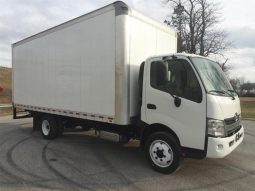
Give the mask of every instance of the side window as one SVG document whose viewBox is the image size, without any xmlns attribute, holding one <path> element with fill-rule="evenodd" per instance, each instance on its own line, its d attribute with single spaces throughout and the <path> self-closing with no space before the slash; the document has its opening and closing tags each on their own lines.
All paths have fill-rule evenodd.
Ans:
<svg viewBox="0 0 255 191">
<path fill-rule="evenodd" d="M 202 100 L 202 91 L 196 76 L 194 72 L 189 63 L 185 60 L 180 59 L 178 60 L 156 61 L 151 63 L 150 81 L 151 87 L 152 87 L 161 91 L 162 91 L 181 97 L 200 103 Z"/>
</svg>

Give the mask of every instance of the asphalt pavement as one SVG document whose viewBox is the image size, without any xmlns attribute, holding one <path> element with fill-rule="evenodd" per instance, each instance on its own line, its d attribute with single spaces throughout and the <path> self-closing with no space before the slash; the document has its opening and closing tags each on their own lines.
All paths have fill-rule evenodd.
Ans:
<svg viewBox="0 0 255 191">
<path fill-rule="evenodd" d="M 162 190 L 169 191 L 200 190 L 255 191 L 255 121 L 243 121 L 245 129 L 245 135 L 243 143 L 232 153 L 224 159 L 205 159 L 201 160 L 189 159 L 185 159 L 180 170 L 170 175 L 164 175 L 154 171 L 150 167 L 147 163 L 143 153 L 138 146 L 138 141 L 131 141 L 128 145 L 123 145 L 103 140 L 94 136 L 92 131 L 84 133 L 84 132 L 77 130 L 67 132 L 60 138 L 50 141 L 44 140 L 39 131 L 32 131 L 32 126 L 31 119 L 14 120 L 9 117 L 0 117 L 0 191 L 15 190 L 23 191 L 36 190 L 131 190 L 158 191 Z"/>
</svg>

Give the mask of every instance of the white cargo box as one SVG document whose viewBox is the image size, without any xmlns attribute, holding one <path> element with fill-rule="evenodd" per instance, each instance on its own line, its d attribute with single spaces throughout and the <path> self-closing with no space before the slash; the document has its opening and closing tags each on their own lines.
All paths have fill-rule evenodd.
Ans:
<svg viewBox="0 0 255 191">
<path fill-rule="evenodd" d="M 177 36 L 175 31 L 162 23 L 153 20 L 135 11 L 122 2 L 116 2 L 112 4 L 32 36 L 13 44 L 13 52 L 12 56 L 13 68 L 13 102 L 15 107 L 29 110 L 87 119 L 123 125 L 130 124 L 131 118 L 137 116 L 138 112 L 138 76 L 140 64 L 147 58 L 154 55 L 176 53 Z"/>
</svg>

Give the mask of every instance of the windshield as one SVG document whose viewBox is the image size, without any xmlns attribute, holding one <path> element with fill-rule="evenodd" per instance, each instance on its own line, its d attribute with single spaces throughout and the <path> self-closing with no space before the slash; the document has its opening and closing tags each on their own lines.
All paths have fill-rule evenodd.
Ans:
<svg viewBox="0 0 255 191">
<path fill-rule="evenodd" d="M 236 95 L 230 83 L 226 77 L 224 73 L 220 67 L 217 63 L 207 59 L 198 57 L 191 57 L 191 59 L 197 70 L 203 82 L 208 93 L 224 95 L 225 96 L 231 96 Z"/>
</svg>

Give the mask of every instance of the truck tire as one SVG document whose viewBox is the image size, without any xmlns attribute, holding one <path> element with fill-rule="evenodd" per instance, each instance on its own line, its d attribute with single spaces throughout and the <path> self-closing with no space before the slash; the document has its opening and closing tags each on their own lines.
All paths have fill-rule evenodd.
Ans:
<svg viewBox="0 0 255 191">
<path fill-rule="evenodd" d="M 40 130 L 41 126 L 40 127 L 41 123 L 41 120 L 39 115 L 35 115 L 34 117 L 33 115 L 33 130 L 35 131 Z"/>
<path fill-rule="evenodd" d="M 63 136 L 64 130 L 64 126 L 62 122 L 61 118 L 58 118 L 56 119 L 57 123 L 58 130 L 57 134 L 57 137 L 59 137 Z"/>
<path fill-rule="evenodd" d="M 59 132 L 58 124 L 54 117 L 53 117 L 49 115 L 46 115 L 42 117 L 41 122 L 41 130 L 42 136 L 46 139 L 53 139 L 57 137 Z"/>
<path fill-rule="evenodd" d="M 157 132 L 152 134 L 147 138 L 147 139 L 145 143 L 145 154 L 148 161 L 152 167 L 154 169 L 159 172 L 166 174 L 168 174 L 172 173 L 177 170 L 181 162 L 181 156 L 180 147 L 175 138 L 170 134 L 166 132 Z"/>
</svg>

